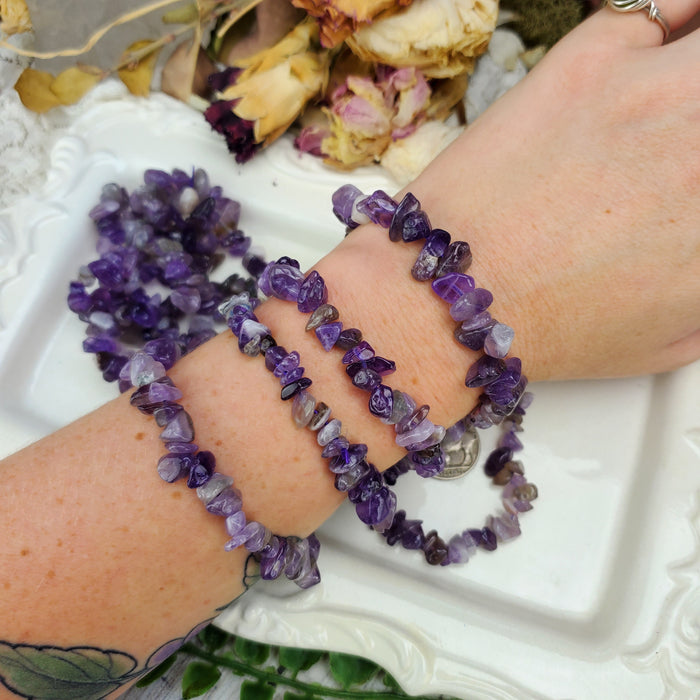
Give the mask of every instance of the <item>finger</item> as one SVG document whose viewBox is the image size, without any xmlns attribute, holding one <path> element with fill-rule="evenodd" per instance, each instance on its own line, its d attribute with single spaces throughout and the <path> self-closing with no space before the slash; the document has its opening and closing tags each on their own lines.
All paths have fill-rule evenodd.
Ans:
<svg viewBox="0 0 700 700">
<path fill-rule="evenodd" d="M 606 38 L 623 45 L 634 47 L 659 46 L 666 40 L 664 25 L 668 27 L 670 33 L 680 30 L 700 11 L 700 0 L 648 0 L 648 4 L 642 9 L 623 12 L 616 10 L 611 6 L 606 6 L 592 16 L 587 23 L 592 31 L 597 32 L 600 39 Z M 633 8 L 643 4 L 643 0 L 617 0 L 624 7 Z"/>
</svg>

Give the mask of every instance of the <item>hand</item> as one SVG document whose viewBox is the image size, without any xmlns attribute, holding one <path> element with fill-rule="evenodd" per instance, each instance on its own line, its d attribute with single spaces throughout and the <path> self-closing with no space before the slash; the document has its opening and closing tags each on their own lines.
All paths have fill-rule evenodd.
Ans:
<svg viewBox="0 0 700 700">
<path fill-rule="evenodd" d="M 472 271 L 478 283 L 494 292 L 496 316 L 516 328 L 515 353 L 521 356 L 530 379 L 616 376 L 669 370 L 700 358 L 700 29 L 685 26 L 700 10 L 700 0 L 661 0 L 661 9 L 674 32 L 687 34 L 662 46 L 663 30 L 642 11 L 622 15 L 608 8 L 599 11 L 561 41 L 529 75 L 474 122 L 456 144 L 441 155 L 409 189 L 418 196 L 434 224 L 471 243 L 475 260 Z"/>
</svg>

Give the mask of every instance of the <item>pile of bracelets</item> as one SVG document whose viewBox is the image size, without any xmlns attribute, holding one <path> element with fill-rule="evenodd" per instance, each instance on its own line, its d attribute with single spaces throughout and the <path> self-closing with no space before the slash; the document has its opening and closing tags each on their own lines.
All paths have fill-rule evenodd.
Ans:
<svg viewBox="0 0 700 700">
<path fill-rule="evenodd" d="M 99 259 L 81 268 L 78 279 L 70 284 L 68 306 L 88 325 L 83 350 L 95 354 L 105 381 L 118 381 L 121 392 L 133 389 L 131 404 L 156 420 L 165 452 L 157 463 L 157 473 L 168 483 L 184 480 L 211 514 L 224 518 L 228 551 L 244 546 L 259 563 L 262 579 L 285 577 L 306 589 L 321 580 L 317 564 L 320 548 L 318 538 L 281 537 L 245 515 L 241 494 L 230 477 L 217 471 L 213 453 L 196 445 L 193 421 L 181 402 L 182 394 L 166 373 L 178 359 L 217 334 L 216 323 L 225 322 L 238 341 L 240 351 L 251 358 L 262 357 L 267 370 L 280 380 L 280 399 L 289 402 L 295 425 L 313 432 L 338 490 L 347 495 L 361 522 L 380 533 L 389 544 L 422 551 L 428 564 L 443 565 L 466 562 L 478 548 L 490 550 L 520 534 L 519 515 L 531 508 L 538 489 L 525 479 L 522 463 L 513 457 L 523 447 L 518 437 L 531 397 L 519 358 L 508 356 L 514 331 L 493 318 L 488 310 L 493 296 L 466 274 L 472 259 L 469 245 L 432 226 L 416 198 L 409 193 L 398 203 L 381 190 L 367 196 L 348 184 L 333 195 L 333 211 L 349 232 L 361 224 L 370 222 L 386 229 L 391 240 L 422 244 L 410 274 L 444 301 L 456 323 L 455 341 L 482 355 L 466 370 L 465 387 L 482 390 L 476 408 L 448 429 L 429 420 L 430 407 L 384 381 L 396 368 L 395 362 L 377 354 L 358 328 L 344 327 L 339 310 L 330 303 L 325 282 L 315 269 L 304 275 L 297 261 L 286 256 L 269 263 L 251 249 L 251 241 L 238 227 L 241 206 L 211 184 L 205 170 L 191 172 L 147 170 L 142 185 L 130 193 L 116 184 L 106 185 L 90 215 L 97 227 Z M 298 351 L 284 349 L 254 312 L 266 296 L 294 303 L 325 352 L 337 351 L 345 374 L 355 390 L 366 393 L 369 414 L 394 427 L 396 443 L 406 451 L 405 457 L 381 474 L 368 458 L 367 444 L 348 441 L 342 423 L 325 402 L 314 397 Z M 483 464 L 486 475 L 501 487 L 502 509 L 477 527 L 461 530 L 446 540 L 434 530 L 425 531 L 420 519 L 409 519 L 391 488 L 402 475 L 413 470 L 422 478 L 439 477 L 452 465 L 471 460 L 476 430 L 500 425 L 500 439 Z M 233 274 L 220 283 L 210 277 L 227 255 L 240 258 L 248 276 Z"/>
</svg>

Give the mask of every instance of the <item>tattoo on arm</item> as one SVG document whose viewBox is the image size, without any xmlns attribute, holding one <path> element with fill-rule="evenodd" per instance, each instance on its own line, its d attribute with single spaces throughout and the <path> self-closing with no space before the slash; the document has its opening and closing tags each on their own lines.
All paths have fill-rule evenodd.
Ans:
<svg viewBox="0 0 700 700">
<path fill-rule="evenodd" d="M 210 618 L 194 627 L 186 636 L 168 641 L 151 655 L 145 665 L 139 665 L 137 659 L 126 652 L 89 646 L 60 647 L 49 645 L 16 644 L 0 640 L 0 683 L 16 695 L 34 700 L 101 700 L 124 684 L 137 678 L 160 664 L 186 642 L 195 636 L 215 618 Z M 257 578 L 248 560 L 243 583 L 245 592 Z"/>
</svg>

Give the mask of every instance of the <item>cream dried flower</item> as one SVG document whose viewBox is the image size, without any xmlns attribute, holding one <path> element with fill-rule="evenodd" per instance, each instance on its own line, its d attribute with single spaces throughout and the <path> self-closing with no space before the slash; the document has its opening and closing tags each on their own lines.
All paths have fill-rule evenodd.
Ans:
<svg viewBox="0 0 700 700">
<path fill-rule="evenodd" d="M 31 31 L 32 25 L 30 15 L 25 0 L 0 0 L 0 31 L 9 36 L 26 32 Z"/>
<path fill-rule="evenodd" d="M 219 93 L 218 100 L 232 103 L 232 112 L 239 118 L 252 124 L 254 141 L 258 144 L 267 145 L 283 133 L 299 115 L 309 101 L 323 90 L 328 79 L 329 60 L 328 51 L 318 48 L 318 28 L 313 20 L 305 20 L 275 45 L 250 57 L 238 60 L 237 67 L 243 70 L 236 75 L 235 82 Z"/>
<path fill-rule="evenodd" d="M 361 28 L 346 39 L 347 45 L 363 60 L 372 63 L 381 63 L 397 67 L 413 66 L 419 68 L 428 78 L 441 78 L 452 77 L 473 69 L 475 59 L 485 51 L 496 24 L 498 9 L 498 0 L 415 0 L 410 6 L 390 16 L 378 19 L 371 24 Z"/>
</svg>

